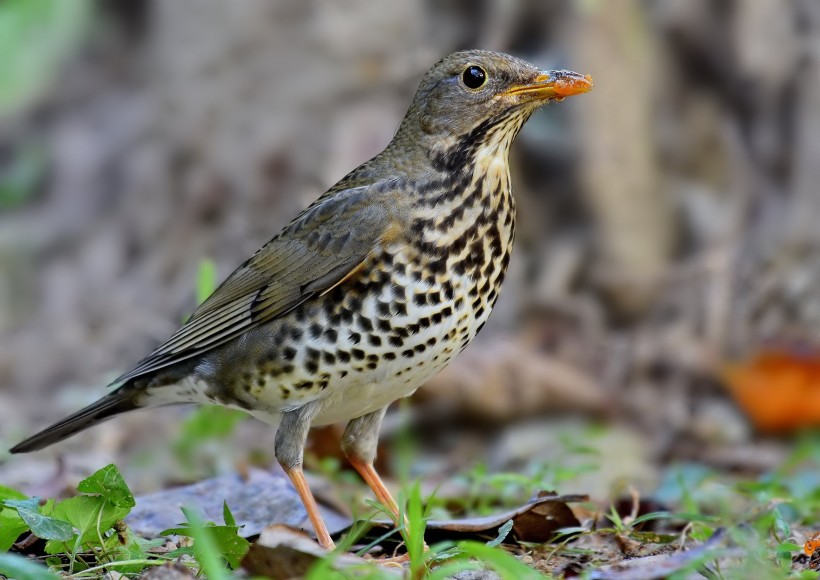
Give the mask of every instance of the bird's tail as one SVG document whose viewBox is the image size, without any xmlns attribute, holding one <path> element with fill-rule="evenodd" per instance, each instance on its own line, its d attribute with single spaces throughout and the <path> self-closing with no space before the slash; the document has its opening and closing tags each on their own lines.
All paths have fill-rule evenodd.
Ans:
<svg viewBox="0 0 820 580">
<path fill-rule="evenodd" d="M 122 413 L 139 408 L 134 402 L 133 390 L 121 388 L 103 397 L 94 403 L 23 441 L 10 449 L 11 454 L 31 452 L 39 450 L 70 437 L 81 431 Z"/>
</svg>

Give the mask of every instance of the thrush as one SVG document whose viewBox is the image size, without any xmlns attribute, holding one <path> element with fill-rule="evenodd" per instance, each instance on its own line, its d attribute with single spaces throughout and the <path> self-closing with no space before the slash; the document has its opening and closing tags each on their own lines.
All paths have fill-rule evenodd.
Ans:
<svg viewBox="0 0 820 580">
<path fill-rule="evenodd" d="M 349 421 L 342 437 L 342 450 L 381 502 L 398 516 L 397 504 L 373 467 L 380 425 L 390 403 L 409 395 L 462 351 L 484 325 L 497 299 L 512 250 L 516 209 L 511 190 L 507 156 L 512 142 L 531 114 L 544 103 L 591 90 L 591 77 L 564 70 L 543 71 L 518 58 L 499 53 L 475 50 L 452 53 L 433 66 L 424 76 L 413 101 L 390 144 L 379 154 L 355 169 L 327 191 L 230 275 L 177 332 L 113 384 L 118 387 L 96 402 L 13 447 L 12 454 L 39 450 L 122 412 L 183 403 L 217 404 L 240 409 L 277 427 L 274 454 L 301 497 L 320 544 L 332 549 L 333 543 L 302 473 L 303 449 L 310 426 Z"/>
</svg>

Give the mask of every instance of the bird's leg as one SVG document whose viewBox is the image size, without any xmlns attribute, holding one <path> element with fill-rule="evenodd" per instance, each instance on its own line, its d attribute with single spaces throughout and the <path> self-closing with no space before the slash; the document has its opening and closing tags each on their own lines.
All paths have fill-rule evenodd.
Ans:
<svg viewBox="0 0 820 580">
<path fill-rule="evenodd" d="M 373 465 L 376 456 L 380 427 L 387 408 L 385 408 L 351 420 L 347 425 L 342 438 L 342 449 L 352 465 L 375 494 L 377 499 L 392 512 L 398 525 L 400 516 L 398 505 L 376 471 Z"/>
<path fill-rule="evenodd" d="M 321 547 L 327 550 L 333 550 L 335 546 L 319 511 L 317 503 L 305 479 L 302 467 L 304 447 L 312 416 L 310 404 L 298 409 L 284 413 L 275 438 L 275 454 L 278 461 L 292 482 L 304 505 Z"/>
<path fill-rule="evenodd" d="M 347 425 L 342 438 L 342 448 L 351 464 L 375 494 L 377 499 L 392 512 L 397 526 L 404 525 L 405 529 L 409 529 L 407 517 L 402 518 L 398 505 L 373 466 L 375 460 L 381 423 L 387 409 L 385 408 L 352 420 Z M 378 560 L 383 564 L 390 564 L 406 562 L 410 555 L 406 554 L 397 557 Z M 429 550 L 425 542 L 424 551 Z"/>
</svg>

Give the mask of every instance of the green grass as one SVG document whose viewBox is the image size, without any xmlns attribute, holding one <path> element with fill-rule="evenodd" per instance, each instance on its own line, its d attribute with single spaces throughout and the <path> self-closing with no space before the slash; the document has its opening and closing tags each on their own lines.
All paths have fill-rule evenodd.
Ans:
<svg viewBox="0 0 820 580">
<path fill-rule="evenodd" d="M 671 509 L 633 517 L 619 513 L 614 506 L 583 528 L 562 531 L 551 545 L 520 546 L 513 552 L 501 544 L 512 530 L 512 520 L 499 527 L 496 538 L 490 542 L 464 541 L 424 545 L 425 529 L 429 516 L 482 515 L 520 504 L 538 490 L 557 489 L 581 475 L 596 469 L 597 452 L 582 443 L 607 434 L 599 428 L 563 440 L 563 455 L 548 464 L 530 464 L 520 473 L 492 473 L 481 463 L 459 478 L 467 491 L 456 500 L 424 496 L 411 471 L 416 459 L 415 440 L 406 428 L 400 432 L 396 442 L 397 471 L 403 484 L 399 499 L 401 514 L 394 529 L 358 551 L 360 556 L 376 545 L 399 536 L 409 558 L 407 577 L 416 580 L 442 580 L 464 570 L 491 569 L 504 579 L 545 578 L 518 558 L 524 554 L 541 563 L 583 555 L 587 570 L 609 563 L 604 552 L 582 542 L 591 537 L 607 542 L 619 537 L 641 544 L 690 548 L 709 539 L 719 529 L 726 529 L 732 548 L 741 553 L 719 565 L 717 557 L 727 554 L 723 546 L 705 552 L 670 578 L 680 578 L 697 571 L 709 579 L 729 580 L 753 577 L 808 579 L 819 578 L 814 570 L 792 570 L 802 548 L 795 531 L 820 531 L 820 434 L 809 434 L 797 440 L 793 453 L 780 468 L 755 479 L 735 479 L 698 464 L 684 464 L 666 467 L 662 483 L 652 497 Z M 44 501 L 0 485 L 0 575 L 18 579 L 97 578 L 112 570 L 132 579 L 148 568 L 177 560 L 208 579 L 232 578 L 248 548 L 226 503 L 223 512 L 224 523 L 203 522 L 192 505 L 180 512 L 180 525 L 163 533 L 179 537 L 179 548 L 169 553 L 154 552 L 164 539 L 149 541 L 136 537 L 123 522 L 136 502 L 115 465 L 109 465 L 80 482 L 76 498 Z M 204 448 L 214 442 L 226 443 L 245 414 L 213 406 L 197 409 L 185 422 L 173 446 L 177 457 L 186 460 L 191 469 L 201 469 Z M 363 510 L 365 522 L 356 524 L 340 541 L 338 549 L 315 564 L 307 578 L 396 578 L 393 574 L 372 563 L 337 571 L 334 566 L 338 557 L 359 543 L 373 517 L 391 517 L 389 510 L 369 500 Z M 318 460 L 311 462 L 330 481 L 364 490 L 356 475 L 340 469 L 338 460 Z M 198 302 L 203 302 L 216 286 L 216 268 L 206 259 L 200 265 L 196 285 Z M 45 541 L 37 559 L 10 552 L 18 538 L 29 533 Z M 406 412 L 406 400 L 399 409 Z"/>
<path fill-rule="evenodd" d="M 500 526 L 495 540 L 485 543 L 473 541 L 445 542 L 424 547 L 424 530 L 433 508 L 441 510 L 442 501 L 423 495 L 417 481 L 405 484 L 399 497 L 402 513 L 396 529 L 371 543 L 376 546 L 391 536 L 400 536 L 409 558 L 407 578 L 440 580 L 462 570 L 491 569 L 503 578 L 543 578 L 519 558 L 528 553 L 536 562 L 585 555 L 589 569 L 608 563 L 606 556 L 583 542 L 584 537 L 594 536 L 606 542 L 621 537 L 637 543 L 692 548 L 712 536 L 720 528 L 725 529 L 730 543 L 708 550 L 671 577 L 681 577 L 696 570 L 710 578 L 731 580 L 750 577 L 818 579 L 817 571 L 792 569 L 803 548 L 795 532 L 815 531 L 820 521 L 820 448 L 817 437 L 807 436 L 798 442 L 790 459 L 780 468 L 755 479 L 736 480 L 699 465 L 685 464 L 669 468 L 656 496 L 671 508 L 669 512 L 658 511 L 632 517 L 609 507 L 594 525 L 568 531 L 546 546 L 521 546 L 512 551 L 500 543 L 510 532 L 512 521 Z M 208 578 L 231 578 L 248 548 L 226 504 L 222 524 L 201 521 L 193 508 L 180 513 L 181 525 L 165 532 L 183 538 L 177 551 L 163 554 L 151 552 L 155 544 L 135 537 L 122 521 L 135 503 L 132 494 L 114 465 L 103 468 L 80 483 L 78 496 L 60 501 L 32 499 L 15 490 L 0 487 L 0 549 L 8 551 L 19 536 L 31 532 L 47 541 L 39 558 L 31 559 L 12 553 L 0 553 L 0 573 L 16 578 L 95 578 L 110 570 L 133 578 L 146 569 L 176 559 Z M 389 578 L 391 572 L 372 564 L 334 570 L 336 558 L 359 542 L 366 525 L 358 525 L 339 542 L 339 550 L 316 563 L 308 578 Z M 488 474 L 480 468 L 468 477 L 512 480 L 521 492 L 540 480 L 521 481 L 509 474 Z M 390 515 L 380 505 L 370 501 L 371 517 Z M 727 555 L 727 545 L 735 554 L 718 565 L 718 557 Z M 478 507 L 476 496 L 466 500 Z"/>
<path fill-rule="evenodd" d="M 136 576 L 147 568 L 181 558 L 185 564 L 201 570 L 210 578 L 225 578 L 229 576 L 228 568 L 236 569 L 248 548 L 248 542 L 237 535 L 238 528 L 227 506 L 224 511 L 225 525 L 201 522 L 194 510 L 185 510 L 179 515 L 188 521 L 164 533 L 192 538 L 193 544 L 165 554 L 149 551 L 163 542 L 144 540 L 135 536 L 124 523 L 124 519 L 135 505 L 135 500 L 115 465 L 109 465 L 80 482 L 77 496 L 60 501 L 49 500 L 43 503 L 37 497 L 29 498 L 9 488 L 0 488 L 0 523 L 0 547 L 5 553 L 0 555 L 0 574 L 15 578 L 53 578 L 56 574 L 70 578 L 96 578 L 112 570 L 127 576 Z M 27 531 L 46 541 L 43 555 L 35 560 L 7 552 L 18 537 Z"/>
</svg>

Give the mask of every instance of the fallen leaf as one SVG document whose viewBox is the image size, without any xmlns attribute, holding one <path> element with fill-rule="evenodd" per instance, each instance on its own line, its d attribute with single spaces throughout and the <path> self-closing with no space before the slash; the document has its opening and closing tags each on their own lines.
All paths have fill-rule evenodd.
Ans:
<svg viewBox="0 0 820 580">
<path fill-rule="evenodd" d="M 252 575 L 279 580 L 304 577 L 316 562 L 327 556 L 327 551 L 320 547 L 312 538 L 302 531 L 285 525 L 276 524 L 266 527 L 261 533 L 257 542 L 253 544 L 242 562 L 242 568 Z M 337 570 L 347 567 L 367 564 L 364 559 L 348 554 L 341 554 L 333 558 L 332 567 Z M 397 577 L 401 577 L 402 572 L 397 570 Z"/>
<path fill-rule="evenodd" d="M 820 425 L 820 352 L 798 353 L 784 349 L 780 350 L 771 349 L 761 351 L 747 361 L 725 365 L 721 372 L 731 394 L 758 429 L 765 432 L 780 433 L 792 432 L 802 428 Z"/>
<path fill-rule="evenodd" d="M 700 545 L 687 551 L 634 558 L 610 565 L 591 571 L 588 576 L 591 580 L 653 580 L 665 578 L 702 558 L 708 557 L 711 550 L 718 548 L 722 545 L 726 536 L 726 531 L 722 528 L 718 528 L 707 541 Z"/>
<path fill-rule="evenodd" d="M 125 520 L 136 534 L 145 537 L 158 537 L 163 530 L 176 527 L 183 519 L 181 508 L 185 506 L 197 506 L 204 521 L 223 522 L 224 502 L 228 502 L 239 530 L 239 535 L 246 538 L 257 535 L 268 525 L 276 523 L 312 530 L 302 503 L 289 481 L 283 476 L 252 468 L 244 478 L 236 474 L 217 477 L 186 486 L 165 490 L 137 498 L 135 507 Z M 320 510 L 331 534 L 349 527 L 351 520 L 320 504 Z"/>
<path fill-rule="evenodd" d="M 498 536 L 498 529 L 511 519 L 513 523 L 512 531 L 501 543 L 512 544 L 517 542 L 542 543 L 551 540 L 558 529 L 579 527 L 580 523 L 567 504 L 590 501 L 587 495 L 563 495 L 545 494 L 518 508 L 490 516 L 449 520 L 429 520 L 426 525 L 425 540 L 430 543 L 448 540 L 454 541 L 471 539 L 475 540 L 490 541 Z M 372 522 L 373 528 L 368 532 L 367 537 L 377 538 L 393 527 L 393 523 L 379 520 Z"/>
</svg>

